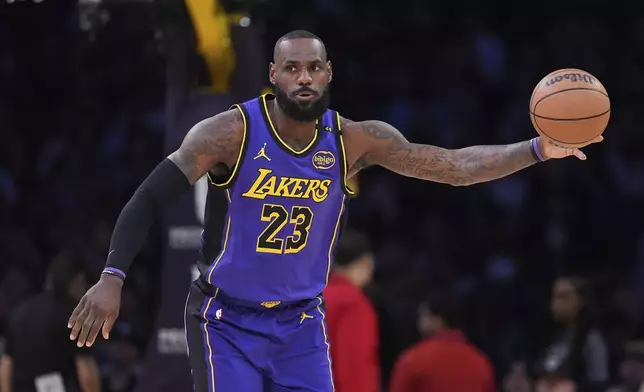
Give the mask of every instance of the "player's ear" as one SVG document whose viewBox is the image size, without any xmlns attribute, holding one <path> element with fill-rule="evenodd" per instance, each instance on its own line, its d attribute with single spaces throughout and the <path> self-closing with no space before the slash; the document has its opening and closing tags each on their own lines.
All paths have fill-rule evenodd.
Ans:
<svg viewBox="0 0 644 392">
<path fill-rule="evenodd" d="M 273 62 L 269 63 L 269 80 L 272 85 L 274 85 L 276 84 L 275 75 L 276 70 L 275 65 Z"/>
<path fill-rule="evenodd" d="M 333 81 L 332 80 L 333 74 L 332 68 L 332 65 L 330 61 L 327 61 L 327 68 L 329 76 L 329 82 Z"/>
</svg>

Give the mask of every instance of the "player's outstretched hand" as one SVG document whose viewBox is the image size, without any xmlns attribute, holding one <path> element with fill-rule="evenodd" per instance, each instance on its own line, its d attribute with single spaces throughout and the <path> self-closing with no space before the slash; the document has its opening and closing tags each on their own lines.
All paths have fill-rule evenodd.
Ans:
<svg viewBox="0 0 644 392">
<path fill-rule="evenodd" d="M 87 291 L 73 312 L 68 322 L 68 328 L 71 328 L 70 340 L 77 340 L 77 346 L 81 348 L 84 344 L 88 347 L 92 345 L 102 327 L 102 334 L 105 339 L 109 339 L 109 334 L 118 316 L 120 305 L 123 280 L 117 277 L 109 275 L 102 275 L 99 281 Z"/>
<path fill-rule="evenodd" d="M 562 147 L 557 145 L 551 141 L 543 137 L 539 137 L 539 147 L 543 155 L 547 159 L 553 159 L 564 158 L 570 156 L 574 156 L 581 160 L 586 160 L 586 155 L 578 148 Z M 604 138 L 600 135 L 587 143 L 586 146 L 592 144 L 601 142 Z"/>
</svg>

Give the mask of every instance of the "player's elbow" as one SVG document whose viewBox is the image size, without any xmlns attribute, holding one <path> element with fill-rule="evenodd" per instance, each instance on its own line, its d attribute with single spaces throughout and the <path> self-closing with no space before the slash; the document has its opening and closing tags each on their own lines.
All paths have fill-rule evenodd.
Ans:
<svg viewBox="0 0 644 392">
<path fill-rule="evenodd" d="M 479 173 L 480 162 L 476 159 L 472 159 L 471 155 L 466 153 L 462 148 L 458 150 L 447 150 L 449 169 L 447 170 L 448 174 L 446 179 L 448 184 L 456 187 L 469 186 L 482 182 Z"/>
</svg>

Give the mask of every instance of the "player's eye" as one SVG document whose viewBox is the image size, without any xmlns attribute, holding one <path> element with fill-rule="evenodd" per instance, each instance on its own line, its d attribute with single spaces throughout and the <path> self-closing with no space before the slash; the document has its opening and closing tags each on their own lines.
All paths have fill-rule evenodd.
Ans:
<svg viewBox="0 0 644 392">
<path fill-rule="evenodd" d="M 322 67 L 319 65 L 313 65 L 311 69 L 312 69 L 312 71 L 316 72 L 322 70 Z"/>
<path fill-rule="evenodd" d="M 292 65 L 288 65 L 290 66 L 286 66 L 285 69 L 288 72 L 294 72 L 296 71 L 296 67 Z"/>
</svg>

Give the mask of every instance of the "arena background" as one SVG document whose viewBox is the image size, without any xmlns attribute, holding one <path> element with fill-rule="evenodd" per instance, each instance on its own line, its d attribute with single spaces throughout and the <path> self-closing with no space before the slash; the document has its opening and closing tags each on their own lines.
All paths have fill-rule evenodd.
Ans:
<svg viewBox="0 0 644 392">
<path fill-rule="evenodd" d="M 359 177 L 360 194 L 351 204 L 350 225 L 368 233 L 377 245 L 377 277 L 368 292 L 379 313 L 384 387 L 395 358 L 418 339 L 415 308 L 422 294 L 435 286 L 451 290 L 461 298 L 468 337 L 492 359 L 500 386 L 512 362 L 530 362 L 543 348 L 549 325 L 548 308 L 551 282 L 561 274 L 580 274 L 593 281 L 593 306 L 610 351 L 612 377 L 616 384 L 624 343 L 641 337 L 644 291 L 644 165 L 640 116 L 644 95 L 644 15 L 641 4 L 594 1 L 532 3 L 506 1 L 470 2 L 327 0 L 184 0 L 0 0 L 0 336 L 11 311 L 23 300 L 42 289 L 46 265 L 63 251 L 75 253 L 100 273 L 114 220 L 137 186 L 160 160 L 176 147 L 192 124 L 267 89 L 267 70 L 275 40 L 290 29 L 308 29 L 322 37 L 334 64 L 333 107 L 351 119 L 383 119 L 398 127 L 410 140 L 454 148 L 468 145 L 508 143 L 535 136 L 528 117 L 528 99 L 537 80 L 556 68 L 578 67 L 593 73 L 605 84 L 614 108 L 604 144 L 588 149 L 588 162 L 569 160 L 541 164 L 499 181 L 460 189 L 403 178 L 374 167 Z M 200 182 L 155 226 L 126 283 L 121 315 L 111 342 L 100 342 L 96 350 L 106 391 L 189 391 L 191 386 L 183 332 L 183 305 L 194 273 L 205 193 Z"/>
</svg>

